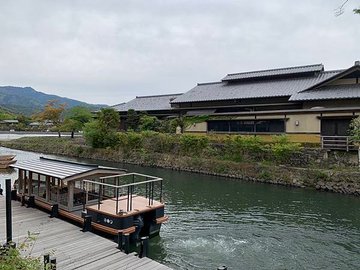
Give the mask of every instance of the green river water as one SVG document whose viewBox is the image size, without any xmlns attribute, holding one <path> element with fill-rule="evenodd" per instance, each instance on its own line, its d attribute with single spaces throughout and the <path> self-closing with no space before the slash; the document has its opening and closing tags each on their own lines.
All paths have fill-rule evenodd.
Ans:
<svg viewBox="0 0 360 270">
<path fill-rule="evenodd" d="M 170 216 L 170 221 L 162 227 L 160 236 L 152 239 L 150 243 L 150 257 L 175 269 L 217 269 L 218 266 L 225 265 L 231 269 L 360 269 L 360 198 L 356 197 L 265 184 L 236 181 L 224 178 L 198 174 L 100 161 L 77 159 L 79 161 L 119 167 L 134 171 L 158 176 L 165 179 L 164 187 L 166 206 L 166 214 Z M 1 153 L 16 154 L 18 160 L 37 158 L 41 154 L 0 148 Z M 16 178 L 15 172 L 3 172 L 0 176 L 0 184 L 3 184 L 5 178 Z"/>
</svg>

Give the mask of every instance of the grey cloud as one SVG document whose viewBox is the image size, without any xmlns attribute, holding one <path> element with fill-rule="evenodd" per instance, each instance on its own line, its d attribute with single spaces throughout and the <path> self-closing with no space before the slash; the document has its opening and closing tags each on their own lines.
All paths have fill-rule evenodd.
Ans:
<svg viewBox="0 0 360 270">
<path fill-rule="evenodd" d="M 0 31 L 1 35 L 0 48 L 0 84 L 5 85 L 31 86 L 41 91 L 57 94 L 90 102 L 114 104 L 129 100 L 138 95 L 184 92 L 193 87 L 197 82 L 212 81 L 222 78 L 226 73 L 323 62 L 328 69 L 348 67 L 359 57 L 358 50 L 360 35 L 360 16 L 353 15 L 350 11 L 339 17 L 335 17 L 333 10 L 338 6 L 339 1 L 311 0 L 297 1 L 284 0 L 264 1 L 213 1 L 39 1 L 14 1 L 0 1 Z"/>
</svg>

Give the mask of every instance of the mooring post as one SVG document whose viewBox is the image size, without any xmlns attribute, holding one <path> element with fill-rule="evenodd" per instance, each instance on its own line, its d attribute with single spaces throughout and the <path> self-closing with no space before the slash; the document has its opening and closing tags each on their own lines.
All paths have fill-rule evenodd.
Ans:
<svg viewBox="0 0 360 270">
<path fill-rule="evenodd" d="M 126 254 L 129 254 L 130 252 L 130 237 L 128 233 L 127 233 L 123 235 L 125 243 L 124 244 L 124 250 Z"/>
<path fill-rule="evenodd" d="M 17 190 L 15 189 L 16 190 L 11 190 L 11 199 L 15 201 L 17 200 Z"/>
<path fill-rule="evenodd" d="M 144 236 L 146 237 L 141 237 L 141 244 L 139 257 L 141 258 L 146 257 L 148 257 L 148 248 L 149 236 Z"/>
<path fill-rule="evenodd" d="M 25 206 L 25 195 L 22 194 L 21 197 L 21 206 Z"/>
<path fill-rule="evenodd" d="M 91 231 L 91 227 L 92 217 L 91 215 L 85 215 L 84 218 L 83 228 L 83 232 L 86 232 Z"/>
<path fill-rule="evenodd" d="M 227 267 L 225 266 L 221 266 L 216 269 L 218 270 L 227 270 Z"/>
<path fill-rule="evenodd" d="M 27 207 L 27 208 L 31 207 L 35 207 L 35 198 L 32 194 L 31 196 L 29 196 Z"/>
<path fill-rule="evenodd" d="M 58 204 L 55 204 L 51 206 L 51 209 L 50 218 L 58 217 L 59 209 L 59 208 Z"/>
<path fill-rule="evenodd" d="M 44 270 L 56 270 L 56 258 L 53 258 L 49 255 L 51 254 L 45 254 L 44 257 Z"/>
<path fill-rule="evenodd" d="M 56 258 L 51 258 L 50 261 L 50 265 L 51 269 L 50 267 L 51 270 L 56 270 L 57 266 L 56 268 Z"/>
<path fill-rule="evenodd" d="M 50 263 L 50 254 L 45 254 L 44 257 L 44 270 L 48 270 L 48 267 Z"/>
<path fill-rule="evenodd" d="M 121 230 L 120 232 L 118 232 L 117 240 L 118 244 L 118 249 L 122 251 L 123 251 L 123 234 Z"/>
<path fill-rule="evenodd" d="M 1 186 L 1 183 L 0 186 L 0 193 L 1 197 L 3 194 L 3 190 Z"/>
<path fill-rule="evenodd" d="M 11 199 L 11 179 L 6 179 L 6 224 L 7 240 L 8 245 L 11 241 L 12 243 L 12 218 Z"/>
</svg>

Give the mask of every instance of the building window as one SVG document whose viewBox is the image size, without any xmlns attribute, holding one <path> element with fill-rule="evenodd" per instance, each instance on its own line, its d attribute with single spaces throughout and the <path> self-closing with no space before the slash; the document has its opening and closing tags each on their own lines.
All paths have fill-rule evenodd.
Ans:
<svg viewBox="0 0 360 270">
<path fill-rule="evenodd" d="M 226 132 L 249 133 L 285 133 L 285 123 L 283 119 L 277 119 L 275 120 L 256 120 L 252 121 L 236 120 L 218 120 L 208 121 L 208 132 Z"/>
</svg>

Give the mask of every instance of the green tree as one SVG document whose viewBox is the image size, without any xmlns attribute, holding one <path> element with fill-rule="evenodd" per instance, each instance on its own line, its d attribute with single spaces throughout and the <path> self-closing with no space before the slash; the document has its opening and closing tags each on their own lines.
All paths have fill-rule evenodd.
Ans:
<svg viewBox="0 0 360 270">
<path fill-rule="evenodd" d="M 119 126 L 120 120 L 118 112 L 117 112 L 112 108 L 102 108 L 99 113 L 98 120 L 103 127 L 110 129 L 115 129 L 117 130 Z"/>
<path fill-rule="evenodd" d="M 359 117 L 353 119 L 350 124 L 350 134 L 352 138 L 355 142 L 360 143 L 360 116 L 357 116 Z"/>
<path fill-rule="evenodd" d="M 92 120 L 92 116 L 91 111 L 87 108 L 78 106 L 72 108 L 66 113 L 64 122 L 63 123 L 60 128 L 63 131 L 67 131 L 71 132 L 71 137 L 73 138 L 74 137 L 74 133 L 75 131 L 79 131 L 83 129 L 84 125 Z"/>
<path fill-rule="evenodd" d="M 119 117 L 118 113 L 114 110 L 110 108 L 103 108 L 99 113 L 98 119 L 91 122 L 85 124 L 84 129 L 84 136 L 87 143 L 88 144 L 95 148 L 99 148 L 112 147 L 116 145 L 118 141 L 117 131 L 119 124 Z"/>
<path fill-rule="evenodd" d="M 131 109 L 129 109 L 127 113 L 127 117 L 126 121 L 127 129 L 133 130 L 134 131 L 138 130 L 139 126 L 140 117 L 136 112 L 135 110 Z"/>
<path fill-rule="evenodd" d="M 86 123 L 91 121 L 93 117 L 91 112 L 88 108 L 80 106 L 77 106 L 72 108 L 66 113 L 65 118 L 66 119 L 71 119 L 76 121 L 82 125 L 83 125 Z"/>
<path fill-rule="evenodd" d="M 142 131 L 150 130 L 155 131 L 159 131 L 161 124 L 157 117 L 153 116 L 146 115 L 142 115 L 140 118 L 139 123 L 139 129 Z"/>
</svg>

